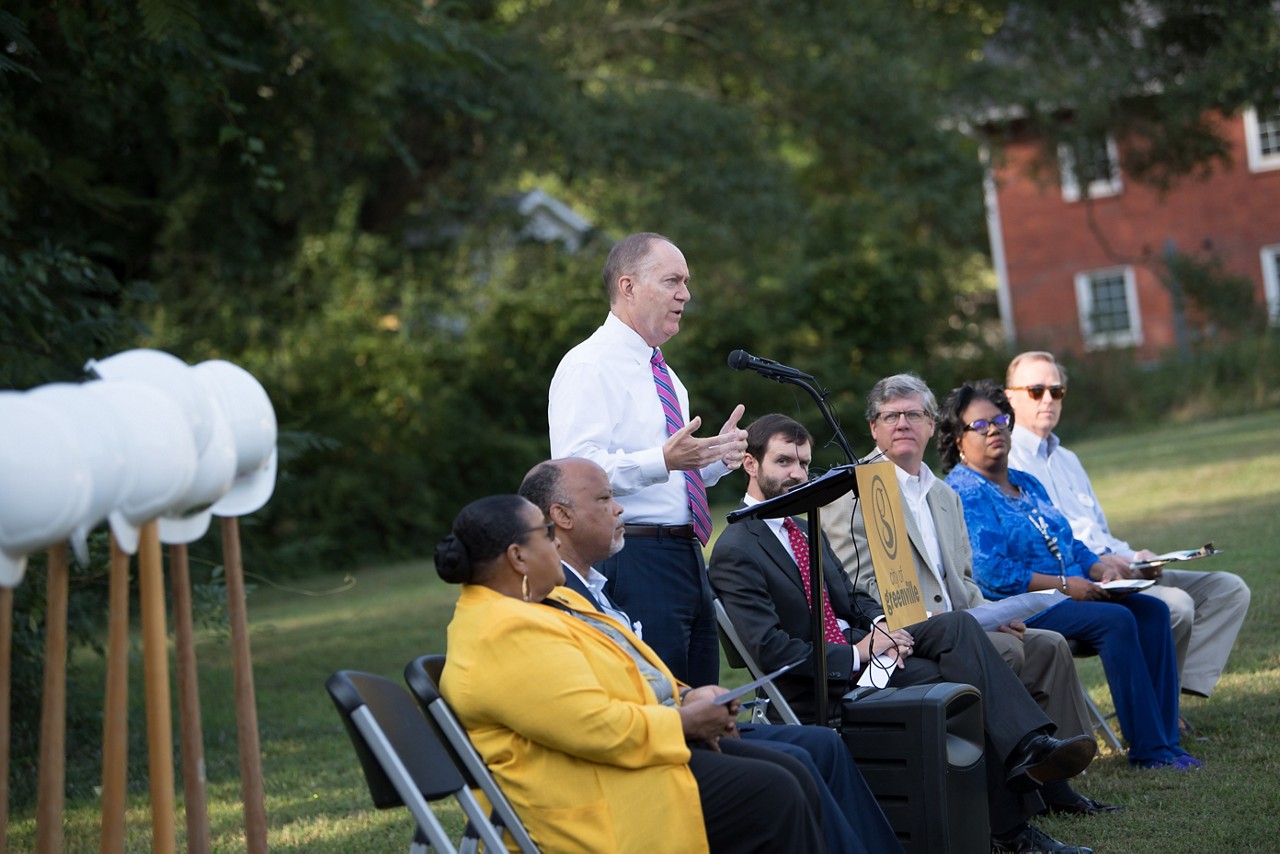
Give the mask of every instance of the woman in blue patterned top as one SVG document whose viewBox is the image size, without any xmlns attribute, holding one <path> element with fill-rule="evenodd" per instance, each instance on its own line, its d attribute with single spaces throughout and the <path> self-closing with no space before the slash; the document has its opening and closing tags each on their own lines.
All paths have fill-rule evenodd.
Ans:
<svg viewBox="0 0 1280 854">
<path fill-rule="evenodd" d="M 1192 769 L 1204 764 L 1182 750 L 1179 740 L 1179 688 L 1175 652 L 1167 606 L 1154 597 L 1137 594 L 1113 595 L 1099 584 L 1119 576 L 1072 536 L 1071 528 L 1035 477 L 1007 466 L 1014 415 L 1003 389 L 988 379 L 954 389 L 943 403 L 938 426 L 938 449 L 947 483 L 960 495 L 973 553 L 973 575 L 987 598 L 998 599 L 1032 590 L 1058 589 L 1072 598 L 1025 621 L 1029 626 L 1056 631 L 1097 650 L 1105 670 L 1132 764 L 1145 768 Z"/>
</svg>

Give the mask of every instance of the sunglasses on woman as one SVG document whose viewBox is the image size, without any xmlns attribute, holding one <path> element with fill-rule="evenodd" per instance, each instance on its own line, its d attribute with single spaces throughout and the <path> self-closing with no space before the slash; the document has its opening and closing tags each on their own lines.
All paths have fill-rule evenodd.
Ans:
<svg viewBox="0 0 1280 854">
<path fill-rule="evenodd" d="M 1012 387 L 1006 389 L 1007 391 L 1016 390 L 1025 390 L 1033 400 L 1039 401 L 1047 390 L 1053 400 L 1061 400 L 1064 396 L 1067 390 L 1066 386 L 1062 385 L 1054 385 L 1050 386 L 1040 385 L 1030 385 L 1032 386 Z"/>
</svg>

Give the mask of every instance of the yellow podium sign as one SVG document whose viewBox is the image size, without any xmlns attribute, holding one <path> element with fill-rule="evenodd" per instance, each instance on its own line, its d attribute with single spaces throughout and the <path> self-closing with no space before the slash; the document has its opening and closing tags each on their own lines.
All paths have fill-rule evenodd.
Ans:
<svg viewBox="0 0 1280 854">
<path fill-rule="evenodd" d="M 924 621 L 927 617 L 915 564 L 910 551 L 899 487 L 893 463 L 886 461 L 857 466 L 855 470 L 870 554 L 888 627 L 894 630 Z"/>
</svg>

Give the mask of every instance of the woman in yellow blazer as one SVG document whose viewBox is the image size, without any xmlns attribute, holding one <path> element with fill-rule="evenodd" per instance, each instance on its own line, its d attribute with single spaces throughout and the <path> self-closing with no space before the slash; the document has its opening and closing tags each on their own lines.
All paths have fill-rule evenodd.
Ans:
<svg viewBox="0 0 1280 854">
<path fill-rule="evenodd" d="M 533 504 L 517 496 L 494 496 L 471 503 L 459 513 L 450 535 L 436 548 L 436 567 L 443 580 L 464 585 L 448 630 L 447 660 L 440 688 L 539 846 L 548 852 L 709 851 L 707 827 L 714 821 L 736 830 L 733 850 L 822 850 L 820 830 L 794 779 L 772 764 L 713 752 L 720 737 L 732 735 L 737 704 L 714 704 L 714 687 L 691 691 L 678 683 L 656 655 L 625 626 L 601 614 L 571 589 L 556 587 L 564 580 L 552 525 Z M 702 741 L 713 749 L 691 751 L 685 740 Z M 761 801 L 749 801 L 767 792 L 766 815 L 761 821 Z M 703 815 L 707 803 L 729 815 Z M 750 785 L 739 795 L 731 789 Z"/>
</svg>

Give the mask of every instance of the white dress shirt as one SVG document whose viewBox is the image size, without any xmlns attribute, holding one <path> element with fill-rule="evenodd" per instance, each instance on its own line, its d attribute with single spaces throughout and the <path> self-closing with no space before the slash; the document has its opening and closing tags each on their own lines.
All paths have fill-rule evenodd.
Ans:
<svg viewBox="0 0 1280 854">
<path fill-rule="evenodd" d="M 595 601 L 602 611 L 624 625 L 630 626 L 637 638 L 643 639 L 642 632 L 642 625 L 640 621 L 632 621 L 627 613 L 616 606 L 604 590 L 608 578 L 593 567 L 588 567 L 588 573 L 585 577 L 570 564 L 562 560 L 562 566 L 566 572 L 571 573 L 579 579 L 594 595 Z"/>
<path fill-rule="evenodd" d="M 667 472 L 662 449 L 668 437 L 665 416 L 655 388 L 651 364 L 652 350 L 639 334 L 610 312 L 604 323 L 587 339 L 570 350 L 561 361 L 550 384 L 548 413 L 551 458 L 582 457 L 594 461 L 605 470 L 623 511 L 623 521 L 680 526 L 692 523 L 685 477 Z M 688 392 L 669 364 L 668 371 L 686 424 L 689 418 Z M 704 485 L 711 487 L 730 469 L 718 461 L 700 471 Z"/>
<path fill-rule="evenodd" d="M 1063 513 L 1071 526 L 1074 537 L 1096 554 L 1115 553 L 1131 559 L 1135 550 L 1126 542 L 1112 535 L 1103 511 L 1089 479 L 1077 455 L 1062 446 L 1054 433 L 1043 439 L 1023 426 L 1015 426 L 1012 435 L 1009 464 L 1034 476 L 1041 482 L 1055 506 Z"/>
</svg>

